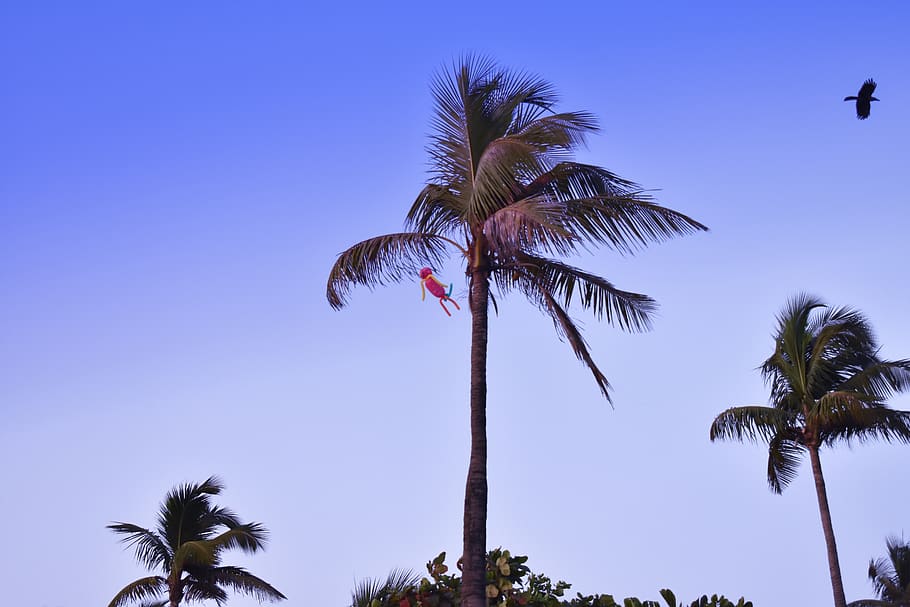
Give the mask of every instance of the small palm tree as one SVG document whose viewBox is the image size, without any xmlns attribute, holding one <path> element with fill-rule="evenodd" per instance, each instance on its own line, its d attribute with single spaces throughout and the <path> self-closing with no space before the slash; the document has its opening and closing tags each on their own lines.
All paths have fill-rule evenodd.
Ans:
<svg viewBox="0 0 910 607">
<path fill-rule="evenodd" d="M 762 375 L 771 389 L 771 406 L 732 407 L 718 415 L 711 426 L 710 439 L 762 440 L 769 445 L 767 476 L 771 490 L 778 494 L 795 478 L 801 456 L 808 453 L 814 478 L 836 607 L 846 606 L 834 534 L 819 454 L 822 446 L 830 447 L 839 442 L 876 440 L 910 442 L 910 412 L 891 410 L 885 402 L 891 394 L 910 388 L 910 360 L 887 361 L 879 357 L 879 347 L 868 321 L 857 311 L 847 308 L 831 308 L 812 296 L 799 295 L 790 300 L 778 319 L 774 352 L 761 366 Z"/>
<path fill-rule="evenodd" d="M 403 592 L 407 589 L 416 586 L 421 579 L 419 575 L 409 570 L 395 569 L 388 574 L 385 580 L 369 578 L 360 581 L 352 591 L 351 598 L 351 607 L 378 607 L 387 605 L 393 595 Z"/>
<path fill-rule="evenodd" d="M 327 299 L 336 310 L 346 305 L 353 285 L 373 286 L 416 276 L 421 267 L 438 265 L 451 247 L 464 258 L 471 322 L 470 420 L 471 446 L 464 510 L 463 606 L 484 607 L 487 497 L 486 372 L 489 303 L 497 304 L 491 292 L 491 280 L 503 294 L 518 290 L 552 319 L 557 331 L 590 370 L 603 394 L 609 399 L 607 379 L 594 362 L 578 327 L 566 310 L 576 296 L 582 307 L 626 330 L 647 330 L 656 303 L 647 296 L 618 289 L 608 281 L 551 257 L 571 255 L 594 243 L 627 252 L 657 241 L 707 228 L 680 213 L 657 205 L 635 185 L 602 168 L 573 161 L 570 153 L 598 128 L 592 116 L 585 112 L 553 112 L 557 97 L 551 85 L 539 78 L 504 70 L 487 60 L 470 58 L 433 84 L 436 108 L 430 155 L 434 175 L 407 213 L 406 231 L 368 239 L 342 252 L 328 276 Z"/>
<path fill-rule="evenodd" d="M 869 578 L 872 582 L 877 599 L 867 599 L 851 602 L 847 607 L 910 607 L 910 543 L 898 537 L 890 537 L 886 539 L 887 556 L 871 560 L 868 571 Z"/>
<path fill-rule="evenodd" d="M 221 556 L 224 551 L 237 548 L 252 554 L 264 548 L 267 532 L 260 523 L 241 523 L 235 514 L 229 510 L 212 504 L 209 497 L 222 493 L 223 485 L 217 477 L 211 477 L 200 484 L 185 484 L 170 490 L 160 508 L 156 530 L 150 530 L 130 523 L 116 522 L 106 527 L 123 536 L 122 542 L 134 548 L 136 559 L 150 570 L 159 569 L 162 574 L 140 578 L 120 590 L 110 602 L 108 607 L 118 607 L 137 601 L 144 607 L 177 607 L 183 600 L 192 601 L 214 600 L 221 607 L 227 600 L 226 588 L 264 600 L 275 601 L 287 598 L 268 583 L 240 567 L 221 565 Z"/>
</svg>

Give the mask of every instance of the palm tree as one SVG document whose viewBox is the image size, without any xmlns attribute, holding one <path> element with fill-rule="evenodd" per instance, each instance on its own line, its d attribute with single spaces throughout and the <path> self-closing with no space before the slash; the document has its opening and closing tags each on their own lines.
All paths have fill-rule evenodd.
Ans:
<svg viewBox="0 0 910 607">
<path fill-rule="evenodd" d="M 886 539 L 887 557 L 870 560 L 868 575 L 878 599 L 867 599 L 851 602 L 847 607 L 910 607 L 910 543 L 893 536 Z"/>
<path fill-rule="evenodd" d="M 200 484 L 185 484 L 170 490 L 160 507 L 156 530 L 150 530 L 130 523 L 116 522 L 106 527 L 123 536 L 121 542 L 134 548 L 136 559 L 150 570 L 159 569 L 162 574 L 141 578 L 125 586 L 109 603 L 109 607 L 117 607 L 138 601 L 144 607 L 177 607 L 182 600 L 193 601 L 214 600 L 220 607 L 227 599 L 226 588 L 264 600 L 276 601 L 287 598 L 268 583 L 240 567 L 221 565 L 221 556 L 224 551 L 237 548 L 252 554 L 264 548 L 267 532 L 260 523 L 242 523 L 231 510 L 211 504 L 210 496 L 221 494 L 224 484 L 214 475 Z"/>
<path fill-rule="evenodd" d="M 733 407 L 718 415 L 711 426 L 710 439 L 762 440 L 769 445 L 767 476 L 771 490 L 778 494 L 795 478 L 801 456 L 808 453 L 814 478 L 836 607 L 846 606 L 833 528 L 819 454 L 821 446 L 830 447 L 837 443 L 877 439 L 910 442 L 910 412 L 891 410 L 885 402 L 889 396 L 910 386 L 910 360 L 887 361 L 879 357 L 879 347 L 867 319 L 855 309 L 831 308 L 816 298 L 801 294 L 790 300 L 778 318 L 774 353 L 760 366 L 763 377 L 770 388 L 770 406 Z"/>
<path fill-rule="evenodd" d="M 365 240 L 341 253 L 328 278 L 327 299 L 336 310 L 346 305 L 353 285 L 375 286 L 414 277 L 420 268 L 440 264 L 450 247 L 464 256 L 471 324 L 470 418 L 471 448 L 465 496 L 463 562 L 463 598 L 465 607 L 485 606 L 485 578 L 487 494 L 487 452 L 486 423 L 488 306 L 497 302 L 490 290 L 492 279 L 503 294 L 517 289 L 548 315 L 578 357 L 590 370 L 606 398 L 610 384 L 591 358 L 586 343 L 566 309 L 576 294 L 582 307 L 626 330 L 647 330 L 656 303 L 647 296 L 619 290 L 606 280 L 550 257 L 574 254 L 591 242 L 629 253 L 648 243 L 704 229 L 702 224 L 653 202 L 639 187 L 600 167 L 574 162 L 570 153 L 597 129 L 593 116 L 585 112 L 553 112 L 557 97 L 551 85 L 536 77 L 501 69 L 487 59 L 469 57 L 454 67 L 452 74 L 437 77 L 432 86 L 435 99 L 434 133 L 429 148 L 433 175 L 408 212 L 405 231 Z"/>
</svg>

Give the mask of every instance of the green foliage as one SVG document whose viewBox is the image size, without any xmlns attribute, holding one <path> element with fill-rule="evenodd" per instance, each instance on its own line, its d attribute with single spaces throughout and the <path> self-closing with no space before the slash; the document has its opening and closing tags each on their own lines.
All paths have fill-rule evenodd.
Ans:
<svg viewBox="0 0 910 607">
<path fill-rule="evenodd" d="M 770 389 L 771 406 L 750 406 L 732 407 L 718 415 L 710 429 L 710 440 L 762 441 L 769 445 L 768 484 L 778 494 L 795 478 L 801 457 L 809 451 L 838 444 L 878 440 L 910 443 L 910 412 L 893 410 L 884 402 L 893 394 L 910 389 L 910 359 L 886 360 L 880 357 L 880 346 L 867 319 L 855 309 L 830 307 L 817 298 L 801 294 L 790 300 L 777 319 L 779 324 L 774 336 L 775 352 L 761 365 L 761 372 Z"/>
<path fill-rule="evenodd" d="M 599 131 L 594 117 L 586 112 L 555 112 L 558 97 L 552 85 L 536 77 L 499 67 L 489 59 L 468 56 L 449 73 L 441 73 L 433 84 L 435 107 L 429 150 L 431 176 L 406 215 L 405 231 L 374 237 L 357 243 L 340 254 L 329 274 L 325 293 L 330 306 L 339 310 L 349 302 L 354 287 L 384 285 L 414 278 L 421 266 L 437 267 L 454 251 L 458 252 L 472 281 L 492 281 L 499 293 L 483 297 L 482 308 L 513 291 L 524 296 L 554 322 L 557 333 L 591 371 L 604 396 L 609 400 L 609 383 L 592 358 L 581 331 L 568 310 L 573 302 L 595 317 L 628 331 L 648 331 L 657 306 L 651 297 L 619 289 L 608 280 L 567 264 L 564 260 L 598 245 L 630 255 L 650 244 L 706 230 L 706 226 L 674 210 L 661 206 L 640 186 L 601 167 L 574 161 L 574 152 L 582 148 L 588 136 Z"/>
<path fill-rule="evenodd" d="M 887 555 L 870 561 L 868 575 L 878 599 L 865 599 L 852 602 L 847 607 L 868 607 L 887 606 L 910 607 L 910 543 L 901 537 L 891 536 L 886 539 Z"/>
<path fill-rule="evenodd" d="M 237 549 L 250 554 L 263 550 L 267 537 L 267 530 L 260 523 L 244 523 L 229 509 L 215 505 L 210 497 L 221 494 L 224 484 L 216 477 L 211 477 L 199 484 L 185 484 L 170 490 L 160 507 L 155 529 L 147 529 L 131 523 L 115 522 L 106 527 L 121 537 L 121 542 L 133 549 L 137 561 L 149 569 L 160 571 L 162 575 L 148 576 L 132 582 L 119 591 L 111 601 L 108 607 L 122 607 L 136 603 L 141 607 L 156 607 L 167 604 L 179 605 L 184 599 L 189 602 L 212 600 L 221 606 L 227 599 L 225 588 L 265 601 L 277 601 L 287 598 L 268 583 L 240 567 L 224 565 L 222 559 L 223 552 Z"/>
<path fill-rule="evenodd" d="M 554 581 L 545 575 L 533 573 L 527 565 L 528 557 L 512 555 L 508 550 L 497 548 L 487 553 L 486 566 L 486 592 L 488 607 L 752 607 L 752 603 L 741 598 L 735 603 L 723 596 L 713 595 L 709 597 L 704 595 L 687 605 L 677 602 L 675 594 L 667 588 L 659 591 L 666 605 L 653 600 L 641 600 L 635 597 L 628 597 L 619 602 L 610 594 L 585 595 L 578 593 L 572 599 L 564 596 L 572 586 L 564 581 Z M 450 607 L 460 607 L 461 577 L 455 572 L 450 572 L 445 562 L 447 553 L 443 552 L 426 564 L 428 575 L 416 583 L 377 595 L 368 604 L 354 599 L 351 607 Z"/>
</svg>

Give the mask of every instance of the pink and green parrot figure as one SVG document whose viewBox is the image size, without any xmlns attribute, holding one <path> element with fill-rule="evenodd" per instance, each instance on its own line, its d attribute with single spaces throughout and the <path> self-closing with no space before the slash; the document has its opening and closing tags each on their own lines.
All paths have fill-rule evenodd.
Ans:
<svg viewBox="0 0 910 607">
<path fill-rule="evenodd" d="M 428 267 L 424 267 L 418 272 L 421 280 L 422 301 L 425 300 L 426 290 L 439 299 L 439 302 L 446 314 L 451 317 L 451 314 L 444 304 L 445 301 L 449 301 L 454 305 L 456 309 L 460 310 L 460 307 L 456 301 L 450 297 L 452 290 L 452 284 L 447 285 L 439 281 L 432 273 L 432 269 Z M 448 291 L 445 290 L 448 286 Z"/>
</svg>

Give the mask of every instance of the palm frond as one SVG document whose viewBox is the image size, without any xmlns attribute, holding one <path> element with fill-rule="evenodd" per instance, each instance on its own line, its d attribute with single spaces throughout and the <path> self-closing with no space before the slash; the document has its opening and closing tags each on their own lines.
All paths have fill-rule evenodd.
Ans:
<svg viewBox="0 0 910 607">
<path fill-rule="evenodd" d="M 211 505 L 207 512 L 202 515 L 199 526 L 206 529 L 206 534 L 210 533 L 219 527 L 226 527 L 230 528 L 240 526 L 241 522 L 238 516 L 230 509 L 223 507 Z"/>
<path fill-rule="evenodd" d="M 528 275 L 540 289 L 545 290 L 554 296 L 563 308 L 568 308 L 576 295 L 583 309 L 592 311 L 597 320 L 603 320 L 626 331 L 645 331 L 651 329 L 651 316 L 656 312 L 657 303 L 646 295 L 621 290 L 605 279 L 555 260 L 519 253 L 513 260 L 502 265 L 506 277 L 515 272 Z M 503 273 L 496 273 L 497 281 Z"/>
<path fill-rule="evenodd" d="M 538 176 L 524 187 L 524 195 L 530 196 L 544 194 L 554 197 L 559 200 L 568 200 L 601 197 L 624 197 L 642 191 L 641 186 L 623 178 L 602 167 L 569 161 L 563 161 L 555 165 L 546 173 Z"/>
<path fill-rule="evenodd" d="M 908 599 L 910 596 L 910 541 L 905 540 L 902 536 L 889 536 L 886 541 L 888 556 L 893 574 L 893 578 L 897 584 L 907 592 Z"/>
<path fill-rule="evenodd" d="M 327 288 L 327 298 L 333 309 L 341 309 L 348 301 L 350 293 L 354 285 L 364 285 L 368 287 L 401 281 L 406 275 L 414 276 L 421 267 L 439 265 L 445 257 L 447 239 L 436 234 L 405 232 L 376 237 L 360 242 L 340 254 L 330 273 Z"/>
<path fill-rule="evenodd" d="M 511 119 L 519 112 L 524 112 L 525 121 L 512 121 L 508 132 L 513 133 L 520 130 L 525 123 L 535 120 L 544 112 L 550 110 L 558 101 L 558 94 L 552 84 L 538 76 L 520 71 L 505 70 L 500 68 L 495 79 L 497 86 L 492 106 L 501 122 Z"/>
<path fill-rule="evenodd" d="M 157 576 L 148 576 L 134 581 L 126 586 L 118 592 L 110 602 L 108 607 L 119 607 L 135 601 L 141 601 L 151 599 L 156 599 L 167 591 L 167 583 L 165 578 Z"/>
<path fill-rule="evenodd" d="M 589 368 L 601 392 L 608 402 L 612 404 L 612 400 L 609 393 L 610 385 L 607 379 L 597 366 L 590 354 L 587 343 L 576 325 L 550 292 L 539 283 L 532 279 L 521 281 L 520 285 L 526 295 L 534 301 L 549 315 L 560 338 L 568 342 L 577 358 Z"/>
<path fill-rule="evenodd" d="M 827 307 L 810 319 L 806 328 L 807 342 L 810 350 L 806 356 L 806 380 L 807 392 L 816 398 L 826 392 L 843 384 L 855 373 L 872 363 L 876 357 L 877 346 L 869 324 L 859 312 L 846 308 L 833 308 Z"/>
<path fill-rule="evenodd" d="M 421 576 L 409 570 L 393 569 L 384 580 L 380 578 L 366 578 L 358 582 L 352 591 L 350 607 L 369 607 L 374 600 L 382 602 L 387 600 L 394 595 L 403 593 L 406 589 L 418 585 Z"/>
<path fill-rule="evenodd" d="M 189 577 L 182 580 L 183 586 L 184 597 L 187 602 L 200 602 L 208 600 L 213 600 L 219 606 L 224 605 L 228 599 L 228 595 L 226 591 L 213 582 L 197 577 Z"/>
<path fill-rule="evenodd" d="M 224 532 L 213 538 L 208 542 L 213 548 L 216 553 L 224 550 L 239 549 L 248 553 L 254 553 L 264 548 L 268 537 L 268 533 L 264 526 L 258 523 L 246 523 L 234 527 Z"/>
<path fill-rule="evenodd" d="M 565 208 L 566 226 L 581 239 L 602 244 L 624 253 L 630 253 L 652 242 L 659 242 L 680 235 L 707 230 L 706 226 L 678 212 L 659 205 L 635 183 L 621 178 L 603 168 L 574 162 L 560 162 L 525 186 L 522 192 L 524 196 L 545 195 L 563 203 Z"/>
<path fill-rule="evenodd" d="M 125 536 L 119 541 L 134 548 L 136 560 L 151 570 L 159 568 L 166 572 L 170 566 L 172 555 L 171 551 L 159 535 L 152 531 L 130 523 L 114 522 L 106 527 L 114 532 Z"/>
<path fill-rule="evenodd" d="M 452 234 L 462 227 L 467 208 L 465 204 L 457 191 L 452 188 L 437 184 L 428 184 L 422 190 L 413 204 L 406 217 L 406 228 L 410 231 L 415 232 L 437 234 Z"/>
<path fill-rule="evenodd" d="M 780 494 L 796 477 L 801 458 L 805 451 L 804 447 L 793 439 L 793 433 L 779 433 L 772 437 L 769 443 L 769 452 L 767 478 L 769 486 L 774 493 Z"/>
<path fill-rule="evenodd" d="M 537 118 L 519 125 L 517 131 L 512 135 L 533 146 L 541 152 L 551 152 L 554 148 L 570 150 L 585 144 L 587 134 L 598 131 L 596 118 L 588 112 L 564 112 Z"/>
<path fill-rule="evenodd" d="M 824 381 L 823 376 L 825 363 L 819 356 L 813 357 L 813 352 L 816 348 L 817 338 L 812 332 L 812 314 L 817 309 L 827 310 L 827 306 L 816 297 L 804 293 L 800 293 L 788 300 L 784 308 L 777 316 L 778 325 L 774 335 L 775 351 L 761 366 L 762 377 L 771 388 L 771 401 L 776 404 L 795 394 L 794 402 L 800 405 L 806 399 L 812 398 L 817 389 Z M 814 379 L 810 379 L 810 372 L 814 374 Z"/>
<path fill-rule="evenodd" d="M 910 443 L 910 412 L 891 409 L 884 404 L 867 402 L 851 394 L 837 393 L 829 393 L 820 400 L 824 409 L 824 416 L 820 420 L 820 441 L 829 446 L 841 440 L 849 443 L 855 440 L 861 443 L 875 439 L 891 442 Z"/>
<path fill-rule="evenodd" d="M 539 152 L 534 146 L 514 137 L 501 137 L 486 144 L 482 151 L 475 173 L 472 196 L 465 218 L 469 224 L 482 223 L 497 211 L 510 203 L 518 187 L 517 174 L 540 174 L 546 170 Z"/>
<path fill-rule="evenodd" d="M 803 373 L 804 365 L 800 365 L 794 362 L 791 356 L 778 340 L 775 352 L 761 364 L 760 369 L 763 380 L 770 388 L 770 402 L 779 408 L 786 408 L 792 411 L 801 410 L 805 391 L 806 381 Z"/>
<path fill-rule="evenodd" d="M 894 547 L 890 543 L 891 537 L 888 541 L 889 556 L 870 560 L 868 575 L 873 584 L 875 592 L 882 599 L 892 600 L 900 598 L 904 589 L 901 588 L 900 580 L 894 567 L 895 560 Z"/>
<path fill-rule="evenodd" d="M 790 366 L 779 365 L 781 369 L 786 369 L 788 381 L 792 389 L 798 392 L 801 396 L 810 394 L 807 378 L 808 366 L 813 346 L 813 334 L 810 327 L 812 314 L 816 309 L 827 309 L 826 305 L 820 300 L 808 294 L 801 293 L 789 300 L 784 310 L 778 315 L 779 327 L 775 337 L 776 351 Z"/>
<path fill-rule="evenodd" d="M 731 440 L 756 442 L 760 441 L 768 443 L 777 435 L 790 429 L 794 424 L 795 420 L 793 415 L 788 412 L 772 407 L 758 406 L 739 406 L 729 408 L 718 415 L 713 422 L 710 429 L 710 440 Z"/>
<path fill-rule="evenodd" d="M 430 155 L 434 162 L 434 170 L 444 183 L 466 182 L 471 187 L 473 183 L 477 160 L 486 141 L 494 137 L 484 122 L 484 107 L 490 105 L 490 97 L 495 92 L 497 75 L 495 64 L 486 58 L 469 56 L 453 68 L 451 75 L 437 74 L 432 84 L 432 90 L 435 102 L 435 114 L 432 123 L 435 132 L 430 149 Z"/>
<path fill-rule="evenodd" d="M 564 201 L 566 209 L 566 224 L 579 238 L 606 246 L 622 253 L 632 253 L 651 243 L 664 241 L 673 237 L 708 230 L 706 226 L 683 214 L 655 203 L 645 193 L 633 193 L 623 196 L 603 196 L 573 199 Z"/>
<path fill-rule="evenodd" d="M 562 207 L 543 197 L 533 197 L 520 200 L 498 210 L 485 221 L 483 231 L 490 248 L 499 259 L 510 259 L 524 252 L 539 250 L 565 255 L 570 253 L 575 247 L 574 243 L 575 237 L 564 225 Z"/>
<path fill-rule="evenodd" d="M 238 593 L 253 597 L 260 602 L 267 601 L 272 602 L 288 598 L 267 582 L 249 572 L 241 567 L 225 566 L 211 569 L 207 573 L 204 580 L 215 585 L 227 587 Z"/>
<path fill-rule="evenodd" d="M 874 396 L 879 400 L 884 400 L 895 393 L 907 391 L 910 387 L 910 359 L 904 359 L 893 361 L 879 360 L 877 358 L 855 373 L 839 386 L 843 390 L 853 390 Z"/>
<path fill-rule="evenodd" d="M 217 476 L 213 476 L 200 483 L 187 483 L 180 485 L 169 491 L 159 509 L 158 520 L 158 534 L 165 539 L 174 554 L 184 542 L 203 540 L 207 539 L 212 530 L 208 516 L 212 509 L 210 497 L 220 494 L 225 486 Z"/>
<path fill-rule="evenodd" d="M 350 607 L 371 607 L 374 600 L 382 602 L 386 597 L 387 593 L 386 586 L 383 580 L 379 578 L 365 578 L 357 582 L 351 594 L 351 603 Z"/>
</svg>

